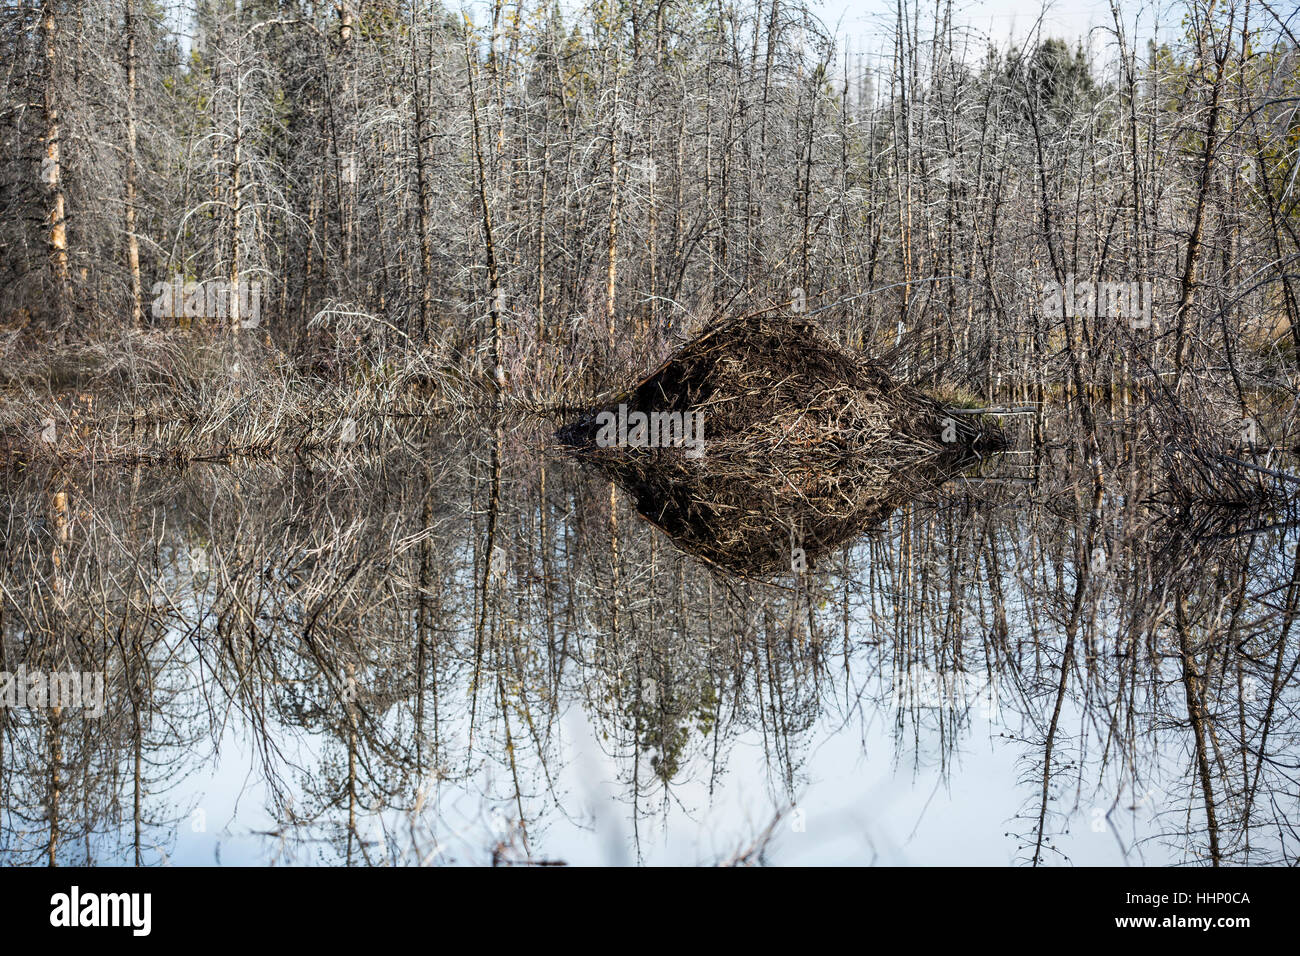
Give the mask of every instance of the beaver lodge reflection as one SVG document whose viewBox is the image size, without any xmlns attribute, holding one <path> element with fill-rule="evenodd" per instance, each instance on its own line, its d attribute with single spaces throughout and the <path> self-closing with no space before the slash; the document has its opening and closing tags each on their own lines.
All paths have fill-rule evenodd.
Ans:
<svg viewBox="0 0 1300 956">
<path fill-rule="evenodd" d="M 910 499 L 1006 446 L 1000 426 L 986 419 L 954 413 L 920 390 L 895 380 L 884 367 L 839 348 L 806 316 L 767 312 L 732 319 L 690 341 L 635 385 L 559 429 L 557 436 L 573 452 L 623 487 L 634 499 L 639 514 L 668 534 L 680 547 L 717 566 L 742 574 L 766 575 L 792 569 L 792 555 L 810 560 L 851 540 Z M 697 423 L 696 442 L 650 442 L 619 428 L 620 441 L 608 441 L 611 421 L 634 423 L 671 419 Z"/>
</svg>

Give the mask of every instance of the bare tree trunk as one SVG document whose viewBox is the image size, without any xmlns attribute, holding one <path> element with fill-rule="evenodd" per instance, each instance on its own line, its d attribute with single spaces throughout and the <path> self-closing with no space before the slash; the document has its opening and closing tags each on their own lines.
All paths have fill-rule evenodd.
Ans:
<svg viewBox="0 0 1300 956">
<path fill-rule="evenodd" d="M 502 293 L 499 278 L 496 248 L 494 242 L 491 209 L 487 195 L 486 171 L 482 153 L 481 136 L 475 81 L 477 55 L 472 52 L 470 31 L 467 26 L 465 36 L 465 53 L 469 87 L 469 94 L 473 134 L 472 140 L 477 170 L 477 184 L 482 216 L 489 288 L 490 354 L 494 392 L 498 405 L 501 398 L 501 389 L 504 384 L 504 370 L 501 363 L 501 318 L 500 314 Z"/>
<path fill-rule="evenodd" d="M 1181 670 L 1185 693 L 1188 720 L 1194 733 L 1197 773 L 1201 786 L 1206 815 L 1212 866 L 1219 867 L 1221 860 L 1213 785 L 1211 780 L 1206 733 L 1207 718 L 1203 704 L 1203 678 L 1198 672 L 1192 648 L 1186 612 L 1186 597 L 1179 593 L 1175 599 L 1176 630 L 1178 634 Z"/>
<path fill-rule="evenodd" d="M 415 159 L 417 178 L 417 192 L 420 253 L 421 290 L 419 311 L 418 338 L 421 343 L 427 340 L 432 299 L 432 248 L 428 173 L 426 169 L 425 151 L 426 129 L 425 110 L 419 83 L 420 62 L 416 55 L 417 31 L 413 18 L 411 26 L 411 61 L 415 132 Z"/>
<path fill-rule="evenodd" d="M 125 0 L 124 25 L 126 37 L 125 62 L 126 84 L 126 133 L 124 226 L 127 254 L 127 266 L 130 278 L 131 318 L 132 326 L 137 329 L 143 326 L 143 297 L 138 238 L 136 231 L 137 215 L 136 206 L 137 184 L 137 135 L 135 114 L 137 85 L 136 74 L 136 41 L 134 0 Z"/>
<path fill-rule="evenodd" d="M 1180 295 L 1175 314 L 1175 390 L 1181 381 L 1186 357 L 1186 327 L 1188 314 L 1194 302 L 1198 262 L 1201 250 L 1207 200 L 1211 186 L 1219 122 L 1221 95 L 1226 61 L 1229 54 L 1229 44 L 1225 40 L 1222 51 L 1215 52 L 1216 68 L 1203 143 L 1191 233 L 1188 242 L 1185 264 L 1180 284 Z M 1227 32 L 1231 33 L 1231 18 Z"/>
<path fill-rule="evenodd" d="M 607 266 L 605 296 L 605 310 L 607 322 L 608 346 L 612 356 L 615 347 L 616 327 L 616 304 L 618 261 L 618 233 L 620 197 L 618 145 L 618 121 L 617 117 L 619 88 L 619 82 L 616 74 L 614 85 L 614 104 L 609 131 L 609 150 L 610 194 L 608 211 Z"/>
<path fill-rule="evenodd" d="M 58 74 L 56 43 L 58 29 L 53 0 L 42 0 L 41 29 L 46 70 L 43 89 L 44 141 L 43 180 L 49 194 L 49 200 L 46 212 L 48 256 L 54 286 L 56 322 L 64 326 L 71 318 L 69 253 L 66 226 L 65 196 L 62 185 L 60 125 L 57 92 Z"/>
</svg>

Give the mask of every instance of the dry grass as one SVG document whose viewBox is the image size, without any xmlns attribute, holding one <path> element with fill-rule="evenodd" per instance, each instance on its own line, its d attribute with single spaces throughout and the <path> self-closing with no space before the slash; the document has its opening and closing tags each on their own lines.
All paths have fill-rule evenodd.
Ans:
<svg viewBox="0 0 1300 956">
<path fill-rule="evenodd" d="M 186 461 L 301 453 L 350 446 L 359 452 L 375 446 L 370 438 L 407 419 L 458 415 L 486 400 L 486 389 L 435 349 L 389 350 L 381 361 L 363 354 L 329 375 L 250 338 L 235 344 L 229 338 L 157 330 L 122 333 L 109 339 L 55 346 L 12 335 L 0 342 L 0 363 L 6 371 L 0 386 L 0 466 L 13 466 L 44 458 L 83 463 Z"/>
</svg>

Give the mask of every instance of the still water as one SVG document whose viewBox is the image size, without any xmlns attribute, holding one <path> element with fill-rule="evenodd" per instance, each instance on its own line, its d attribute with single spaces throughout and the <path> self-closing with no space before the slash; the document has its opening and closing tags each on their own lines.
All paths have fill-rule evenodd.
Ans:
<svg viewBox="0 0 1300 956">
<path fill-rule="evenodd" d="M 180 465 L 35 465 L 2 476 L 3 672 L 102 674 L 103 708 L 6 706 L 0 712 L 0 860 L 6 863 L 339 864 L 637 863 L 1119 864 L 1295 862 L 1298 546 L 1292 523 L 1275 515 L 1186 516 L 1162 498 L 1169 461 L 1118 436 L 1102 450 L 1101 480 L 1075 447 L 1041 442 L 984 460 L 941 463 L 928 473 L 837 475 L 836 493 L 863 496 L 852 527 L 801 534 L 796 495 L 718 496 L 575 458 L 551 436 L 556 423 L 508 416 L 423 422 L 358 421 L 355 442 L 327 456 Z"/>
</svg>

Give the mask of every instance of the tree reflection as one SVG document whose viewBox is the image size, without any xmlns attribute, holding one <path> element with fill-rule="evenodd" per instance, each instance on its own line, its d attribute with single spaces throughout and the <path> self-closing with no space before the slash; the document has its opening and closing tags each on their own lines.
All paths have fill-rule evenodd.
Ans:
<svg viewBox="0 0 1300 956">
<path fill-rule="evenodd" d="M 1296 615 L 1300 569 L 1288 505 L 1250 498 L 1252 473 L 1243 470 L 1235 497 L 1201 487 L 1179 451 L 1124 440 L 1099 442 L 1106 483 L 1068 446 L 1043 451 L 1036 485 L 959 476 L 888 497 L 852 540 L 833 540 L 807 572 L 738 577 L 696 554 L 695 540 L 645 520 L 645 488 L 609 493 L 610 473 L 580 468 L 546 447 L 544 425 L 497 419 L 390 427 L 366 446 L 320 459 L 77 473 L 37 468 L 4 475 L 2 670 L 77 668 L 106 674 L 109 706 L 101 718 L 39 709 L 0 709 L 0 850 L 6 862 L 160 862 L 192 835 L 197 783 L 233 738 L 253 747 L 270 830 L 255 826 L 266 859 L 355 863 L 556 862 L 547 834 L 573 822 L 636 859 L 676 803 L 720 793 L 742 765 L 762 764 L 773 816 L 794 805 L 810 783 L 809 748 L 821 732 L 854 736 L 882 717 L 893 727 L 897 775 L 938 764 L 957 791 L 964 781 L 952 758 L 972 733 L 991 734 L 1019 754 L 1018 805 L 1007 805 L 1008 849 L 1030 864 L 1062 858 L 1059 834 L 1082 819 L 1139 859 L 1152 838 L 1188 862 L 1287 863 L 1295 861 Z M 777 830 L 762 818 L 731 862 L 763 859 Z M 618 811 L 595 810 L 594 790 L 612 766 Z M 1133 822 L 1154 813 L 1154 837 Z"/>
</svg>

